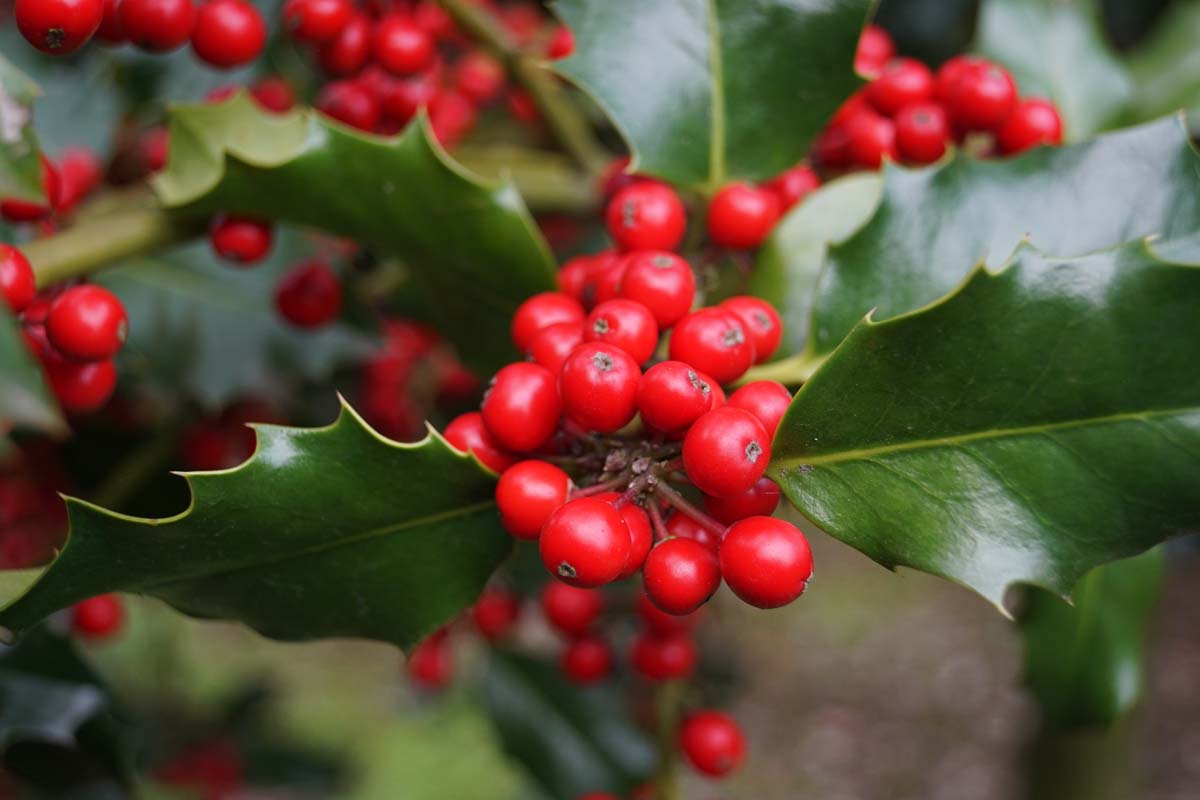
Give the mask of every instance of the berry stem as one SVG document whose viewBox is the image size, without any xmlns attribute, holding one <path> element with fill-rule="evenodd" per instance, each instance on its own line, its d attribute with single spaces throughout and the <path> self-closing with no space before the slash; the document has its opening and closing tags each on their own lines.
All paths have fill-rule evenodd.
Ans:
<svg viewBox="0 0 1200 800">
<path fill-rule="evenodd" d="M 624 486 L 629 480 L 628 476 L 624 474 L 615 478 L 585 487 L 573 490 L 570 494 L 570 499 L 577 499 L 591 496 L 618 489 Z"/>
<path fill-rule="evenodd" d="M 677 741 L 683 695 L 686 687 L 683 681 L 674 680 L 660 683 L 656 688 L 654 694 L 658 747 L 658 765 L 655 777 L 655 800 L 680 800 L 681 796 L 678 781 Z"/>
<path fill-rule="evenodd" d="M 654 540 L 656 543 L 669 538 L 669 534 L 666 529 L 662 514 L 657 502 L 652 499 L 646 505 L 646 509 L 649 516 L 654 534 Z"/>
<path fill-rule="evenodd" d="M 660 495 L 679 512 L 685 514 L 697 523 L 715 534 L 720 538 L 724 536 L 726 528 L 714 519 L 706 514 L 691 503 L 681 494 L 664 482 L 659 482 L 655 487 L 655 492 Z"/>
</svg>

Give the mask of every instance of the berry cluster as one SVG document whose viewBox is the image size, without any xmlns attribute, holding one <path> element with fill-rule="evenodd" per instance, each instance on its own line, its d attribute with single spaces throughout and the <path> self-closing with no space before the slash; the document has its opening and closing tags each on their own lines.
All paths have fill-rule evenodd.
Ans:
<svg viewBox="0 0 1200 800">
<path fill-rule="evenodd" d="M 1012 75 L 1002 67 L 979 57 L 960 55 L 949 59 L 935 71 L 915 59 L 895 56 L 895 47 L 887 32 L 870 25 L 861 36 L 855 68 L 871 80 L 839 109 L 814 146 L 813 161 L 826 169 L 879 168 L 885 158 L 917 165 L 930 164 L 939 160 L 951 144 L 973 140 L 972 150 L 980 154 L 1014 155 L 1037 146 L 1062 144 L 1063 125 L 1055 104 L 1039 97 L 1021 98 Z"/>
<path fill-rule="evenodd" d="M 71 214 L 81 201 L 93 191 L 101 180 L 101 165 L 96 155 L 86 148 L 76 147 L 64 149 L 57 164 L 43 154 L 39 154 L 41 183 L 44 198 L 40 200 L 31 200 L 12 197 L 0 198 L 0 217 L 12 224 L 36 223 L 43 234 L 53 232 L 56 220 Z"/>
</svg>

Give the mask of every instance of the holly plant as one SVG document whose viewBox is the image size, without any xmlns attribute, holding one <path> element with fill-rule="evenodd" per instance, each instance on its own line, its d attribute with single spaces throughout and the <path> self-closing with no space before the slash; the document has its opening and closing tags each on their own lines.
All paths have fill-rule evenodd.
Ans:
<svg viewBox="0 0 1200 800">
<path fill-rule="evenodd" d="M 955 583 L 1019 625 L 1042 734 L 1115 722 L 1140 695 L 1143 627 L 1158 594 L 1168 541 L 1200 531 L 1200 162 L 1179 109 L 1200 102 L 1200 81 L 1165 64 L 1155 35 L 1118 54 L 1094 3 L 984 0 L 975 38 L 936 60 L 875 24 L 870 0 L 817 3 L 596 0 L 388 0 L 19 0 L 0 6 L 0 523 L 0 625 L 12 651 L 0 654 L 0 682 L 29 687 L 21 707 L 0 706 L 7 779 L 17 791 L 55 791 L 16 743 L 65 743 L 121 796 L 156 783 L 225 798 L 250 782 L 244 739 L 205 734 L 188 748 L 118 749 L 112 698 L 77 647 L 124 636 L 130 595 L 153 597 L 186 616 L 235 622 L 275 641 L 363 638 L 402 648 L 408 680 L 428 693 L 450 684 L 464 639 L 482 641 L 479 693 L 497 739 L 539 798 L 676 800 L 690 786 L 752 770 L 763 738 L 734 715 L 696 639 L 722 611 L 744 603 L 779 625 L 825 587 L 809 541 L 833 537 L 887 568 L 919 570 Z M 904 16 L 899 0 L 880 8 L 881 21 Z"/>
</svg>

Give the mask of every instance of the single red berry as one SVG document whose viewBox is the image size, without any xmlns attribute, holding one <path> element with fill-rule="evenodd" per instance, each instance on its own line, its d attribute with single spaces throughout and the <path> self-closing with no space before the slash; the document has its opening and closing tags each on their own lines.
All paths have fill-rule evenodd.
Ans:
<svg viewBox="0 0 1200 800">
<path fill-rule="evenodd" d="M 372 42 L 371 35 L 372 30 L 370 18 L 363 13 L 355 12 L 335 36 L 323 43 L 318 52 L 318 61 L 326 74 L 336 77 L 349 77 L 360 71 L 370 59 Z"/>
<path fill-rule="evenodd" d="M 740 520 L 755 516 L 771 516 L 779 505 L 781 493 L 777 484 L 769 478 L 763 477 L 758 479 L 752 487 L 743 493 L 726 497 L 714 497 L 706 494 L 704 498 L 705 509 L 709 515 L 725 525 L 730 525 Z"/>
<path fill-rule="evenodd" d="M 621 515 L 612 504 L 595 498 L 585 497 L 570 501 L 557 509 L 543 527 L 539 541 L 539 549 L 543 563 L 549 572 L 570 585 L 588 588 L 599 586 L 615 580 L 625 567 L 630 555 L 630 536 Z"/>
<path fill-rule="evenodd" d="M 789 210 L 797 204 L 805 197 L 820 186 L 820 178 L 808 165 L 799 165 L 789 169 L 768 181 L 763 186 L 775 194 L 779 204 L 781 214 Z"/>
<path fill-rule="evenodd" d="M 755 353 L 755 363 L 761 363 L 769 359 L 777 349 L 782 339 L 783 329 L 782 321 L 776 309 L 768 302 L 759 298 L 747 295 L 741 295 L 727 299 L 720 304 L 720 308 L 733 314 L 741 323 L 742 329 L 753 344 Z"/>
<path fill-rule="evenodd" d="M 947 148 L 946 144 L 951 135 L 948 118 L 941 106 L 930 101 L 906 106 L 895 115 L 895 138 L 897 153 L 903 160 L 918 164 L 932 164 L 943 156 Z"/>
<path fill-rule="evenodd" d="M 119 15 L 121 27 L 127 39 L 141 49 L 153 52 L 166 52 L 176 49 L 188 41 L 192 31 L 194 20 L 193 0 L 120 0 Z"/>
<path fill-rule="evenodd" d="M 183 434 L 180 445 L 180 456 L 186 470 L 193 471 L 212 471 L 225 469 L 239 465 L 249 454 L 242 454 L 238 437 L 230 435 L 231 431 L 223 422 L 216 420 L 202 420 L 189 427 Z"/>
<path fill-rule="evenodd" d="M 104 14 L 104 0 L 16 0 L 13 9 L 13 15 L 19 31 L 30 44 L 40 51 L 54 55 L 71 53 L 83 46 L 98 30 Z"/>
<path fill-rule="evenodd" d="M 854 65 L 856 72 L 868 78 L 875 78 L 881 73 L 884 67 L 895 55 L 895 46 L 891 37 L 885 30 L 875 25 L 867 25 L 862 32 L 857 46 Z"/>
<path fill-rule="evenodd" d="M 273 76 L 267 76 L 258 80 L 250 89 L 252 96 L 262 109 L 275 113 L 283 113 L 289 111 L 296 103 L 295 94 L 290 84 L 282 78 Z"/>
<path fill-rule="evenodd" d="M 697 611 L 687 615 L 679 615 L 669 614 L 659 609 L 643 591 L 638 597 L 637 608 L 638 615 L 649 630 L 660 637 L 668 637 L 686 633 L 694 628 L 703 616 L 703 611 Z"/>
<path fill-rule="evenodd" d="M 543 589 L 540 600 L 543 613 L 547 620 L 555 629 L 568 636 L 577 637 L 585 635 L 592 627 L 604 609 L 603 595 L 598 590 L 573 587 L 560 581 L 549 581 Z"/>
<path fill-rule="evenodd" d="M 446 148 L 452 148 L 474 128 L 478 117 L 474 104 L 461 93 L 450 89 L 439 89 L 429 104 L 428 109 L 430 124 L 436 138 Z"/>
<path fill-rule="evenodd" d="M 696 541 L 716 553 L 719 548 L 722 534 L 708 526 L 702 524 L 689 515 L 680 511 L 675 511 L 668 519 L 665 524 L 666 532 L 671 536 Z"/>
<path fill-rule="evenodd" d="M 483 104 L 494 100 L 504 88 L 506 75 L 503 65 L 496 59 L 482 50 L 474 50 L 461 57 L 454 67 L 454 75 L 455 83 L 460 92 L 475 103 Z"/>
<path fill-rule="evenodd" d="M 443 629 L 436 632 L 418 644 L 409 655 L 406 662 L 406 669 L 411 681 L 420 688 L 429 691 L 436 691 L 445 688 L 452 681 L 454 669 L 453 656 L 450 646 L 447 632 Z"/>
<path fill-rule="evenodd" d="M 772 191 L 740 181 L 727 184 L 715 194 L 708 207 L 707 226 L 709 238 L 718 246 L 731 249 L 754 249 L 761 245 L 773 228 L 780 214 L 778 199 Z"/>
<path fill-rule="evenodd" d="M 597 342 L 585 342 L 574 350 L 564 362 L 559 380 L 563 406 L 567 417 L 585 429 L 605 433 L 615 432 L 630 422 L 637 412 L 637 391 L 641 373 L 637 363 L 625 351 L 611 345 Z"/>
<path fill-rule="evenodd" d="M 481 409 L 485 425 L 494 438 L 506 449 L 518 452 L 529 452 L 539 449 L 550 439 L 558 425 L 562 409 L 556 377 L 542 366 L 526 363 L 515 363 L 504 367 L 495 375 L 485 395 Z"/>
<path fill-rule="evenodd" d="M 687 678 L 694 672 L 697 660 L 696 647 L 691 637 L 685 633 L 662 635 L 657 634 L 652 631 L 642 631 L 634 638 L 630 652 L 630 661 L 635 671 L 644 678 L 654 681 L 666 681 Z"/>
<path fill-rule="evenodd" d="M 563 654 L 561 664 L 563 671 L 569 679 L 575 683 L 585 685 L 601 682 L 611 674 L 614 658 L 610 646 L 598 636 L 588 635 L 570 642 Z"/>
<path fill-rule="evenodd" d="M 36 293 L 35 277 L 30 263 L 20 250 L 8 244 L 0 243 L 0 293 L 13 313 L 18 314 L 25 310 L 34 300 Z"/>
<path fill-rule="evenodd" d="M 282 10 L 284 25 L 292 36 L 301 41 L 316 44 L 325 42 L 337 36 L 352 18 L 354 10 L 350 0 L 287 0 Z"/>
<path fill-rule="evenodd" d="M 960 54 L 947 59 L 937 70 L 935 76 L 934 98 L 936 102 L 944 107 L 950 103 L 952 96 L 957 90 L 957 85 L 964 72 L 973 65 L 986 64 L 985 60 L 976 56 Z"/>
<path fill-rule="evenodd" d="M 406 78 L 394 78 L 385 84 L 379 100 L 384 111 L 401 124 L 409 122 L 421 108 L 429 106 L 438 94 L 438 83 L 430 74 L 425 73 Z"/>
<path fill-rule="evenodd" d="M 570 56 L 575 51 L 575 38 L 570 28 L 565 25 L 560 24 L 555 27 L 547 45 L 547 57 L 552 60 L 556 60 Z"/>
<path fill-rule="evenodd" d="M 415 24 L 437 39 L 451 39 L 456 36 L 457 30 L 453 17 L 448 13 L 434 0 L 418 0 L 412 11 L 412 17 Z"/>
<path fill-rule="evenodd" d="M 867 109 L 854 117 L 847 125 L 848 144 L 851 157 L 854 163 L 869 169 L 880 169 L 885 159 L 895 160 L 897 156 L 895 141 L 895 125 L 893 121 Z"/>
<path fill-rule="evenodd" d="M 435 43 L 432 37 L 407 17 L 397 14 L 392 14 L 380 20 L 375 26 L 373 50 L 376 61 L 388 71 L 401 76 L 414 74 L 422 71 L 431 65 L 436 54 Z"/>
<path fill-rule="evenodd" d="M 107 638 L 119 632 L 122 627 L 125 614 L 121 599 L 116 594 L 104 594 L 81 601 L 72 608 L 71 619 L 73 631 L 82 637 L 90 639 L 100 639 Z"/>
<path fill-rule="evenodd" d="M 485 589 L 471 611 L 471 619 L 479 633 L 490 642 L 500 641 L 508 635 L 519 619 L 521 607 L 519 597 L 511 591 L 499 588 Z"/>
<path fill-rule="evenodd" d="M 158 126 L 145 132 L 138 141 L 138 148 L 147 170 L 151 172 L 156 172 L 164 168 L 168 160 L 169 154 L 170 137 L 168 128 L 164 126 Z"/>
<path fill-rule="evenodd" d="M 761 422 L 746 410 L 725 406 L 706 413 L 692 426 L 684 440 L 683 451 L 684 466 L 690 480 L 703 492 L 720 497 L 739 494 L 750 488 L 763 474 L 770 460 L 771 450 L 770 441 Z"/>
<path fill-rule="evenodd" d="M 559 374 L 567 358 L 576 347 L 583 342 L 583 323 L 564 322 L 551 325 L 539 331 L 534 337 L 528 349 L 529 355 L 535 363 L 539 364 L 555 374 Z"/>
<path fill-rule="evenodd" d="M 544 292 L 535 295 L 522 302 L 513 315 L 510 329 L 513 342 L 519 351 L 528 352 L 534 338 L 540 331 L 552 325 L 569 322 L 581 325 L 587 315 L 579 302 L 567 294 L 559 292 Z"/>
<path fill-rule="evenodd" d="M 509 89 L 505 97 L 505 106 L 510 116 L 527 127 L 537 130 L 541 123 L 541 113 L 536 102 L 531 94 L 522 87 L 514 86 Z"/>
<path fill-rule="evenodd" d="M 653 315 L 643 304 L 623 298 L 616 298 L 599 304 L 589 313 L 583 328 L 585 341 L 606 343 L 625 351 L 639 365 L 649 360 L 654 353 L 658 343 L 658 327 Z"/>
<path fill-rule="evenodd" d="M 122 348 L 128 333 L 128 320 L 124 306 L 114 294 L 99 286 L 89 284 L 72 287 L 57 297 L 53 303 L 46 321 L 46 333 L 53 346 L 68 359 L 86 362 L 99 361 L 110 358 Z"/>
<path fill-rule="evenodd" d="M 114 392 L 117 381 L 117 371 L 111 360 L 82 363 L 61 360 L 46 362 L 45 369 L 51 388 L 59 402 L 67 412 L 75 414 L 86 414 L 97 410 L 106 404 Z"/>
<path fill-rule="evenodd" d="M 495 495 L 503 526 L 513 536 L 520 539 L 532 540 L 538 538 L 542 527 L 557 508 L 567 501 L 571 482 L 566 472 L 548 462 L 537 460 L 528 460 L 517 463 L 505 470 L 497 484 Z"/>
<path fill-rule="evenodd" d="M 126 42 L 126 35 L 121 25 L 119 11 L 119 0 L 104 0 L 104 10 L 101 22 L 94 36 L 105 44 L 120 44 Z"/>
<path fill-rule="evenodd" d="M 1017 89 L 1010 72 L 997 65 L 983 61 L 968 63 L 961 67 L 951 88 L 946 103 L 946 109 L 955 125 L 964 131 L 995 131 L 1009 118 L 1017 103 Z"/>
<path fill-rule="evenodd" d="M 584 289 L 592 275 L 603 267 L 592 254 L 583 254 L 572 258 L 562 265 L 556 276 L 556 281 L 559 291 L 583 303 Z"/>
<path fill-rule="evenodd" d="M 686 260 L 676 254 L 659 250 L 638 250 L 630 253 L 623 261 L 623 271 L 619 280 L 618 292 L 621 297 L 640 303 L 650 310 L 660 330 L 668 329 L 689 312 L 694 301 L 696 289 L 693 270 Z"/>
<path fill-rule="evenodd" d="M 1004 155 L 1014 155 L 1040 145 L 1061 145 L 1063 140 L 1063 124 L 1056 106 L 1050 101 L 1038 98 L 1029 98 L 1019 102 L 1012 114 L 999 130 L 996 139 L 999 152 Z"/>
<path fill-rule="evenodd" d="M 631 577 L 640 570 L 653 544 L 653 529 L 647 513 L 640 507 L 632 503 L 626 503 L 618 509 L 628 531 L 630 542 L 630 553 L 624 568 L 617 579 L 621 580 Z"/>
<path fill-rule="evenodd" d="M 620 288 L 629 263 L 627 257 L 614 254 L 606 258 L 602 256 L 598 259 L 604 266 L 593 274 L 593 278 L 585 288 L 584 292 L 586 304 L 590 307 L 618 298 L 620 294 Z"/>
<path fill-rule="evenodd" d="M 743 734 L 737 723 L 725 713 L 714 711 L 701 711 L 688 715 L 681 726 L 679 736 L 679 746 L 691 765 L 700 772 L 713 777 L 723 777 L 733 772 L 742 764 L 745 754 L 745 743 Z"/>
<path fill-rule="evenodd" d="M 738 316 L 724 309 L 709 307 L 689 314 L 679 321 L 673 329 L 669 345 L 669 355 L 672 360 L 681 361 L 714 378 L 717 383 L 729 383 L 740 377 L 755 362 L 755 348 L 753 340 L 748 336 Z"/>
<path fill-rule="evenodd" d="M 934 78 L 929 68 L 915 59 L 901 57 L 890 61 L 884 68 L 878 78 L 868 85 L 866 92 L 867 99 L 878 111 L 886 116 L 893 116 L 905 106 L 928 101 L 932 98 L 934 90 Z"/>
<path fill-rule="evenodd" d="M 0 199 L 0 216 L 10 222 L 35 222 L 41 220 L 50 214 L 52 210 L 58 206 L 61 188 L 59 172 L 53 163 L 43 154 L 39 153 L 39 160 L 44 202 L 9 198 Z"/>
<path fill-rule="evenodd" d="M 709 599 L 719 587 L 721 578 L 717 555 L 707 547 L 693 540 L 684 538 L 670 538 L 658 543 L 649 553 L 643 566 L 644 592 L 659 609 L 669 614 L 684 615 L 692 613 Z"/>
<path fill-rule="evenodd" d="M 790 392 L 780 383 L 765 380 L 752 382 L 742 386 L 731 395 L 727 401 L 729 406 L 742 409 L 751 413 L 761 422 L 769 438 L 773 440 L 780 421 L 790 405 L 792 397 Z"/>
<path fill-rule="evenodd" d="M 314 107 L 331 118 L 349 126 L 364 131 L 373 131 L 380 120 L 380 108 L 376 98 L 369 90 L 359 83 L 351 80 L 328 82 L 318 96 Z"/>
<path fill-rule="evenodd" d="M 226 69 L 247 64 L 259 56 L 265 47 L 267 36 L 266 26 L 259 11 L 250 3 L 245 0 L 206 0 L 197 7 L 191 37 L 192 49 L 199 59 L 213 66 Z"/>
<path fill-rule="evenodd" d="M 712 408 L 712 388 L 690 365 L 679 361 L 663 361 L 651 367 L 642 377 L 639 383 L 637 398 L 638 408 L 644 423 L 657 430 L 668 434 L 686 431 L 697 419 Z"/>
<path fill-rule="evenodd" d="M 294 326 L 310 329 L 324 326 L 336 319 L 342 309 L 342 285 L 337 273 L 323 260 L 310 260 L 296 265 L 283 275 L 276 289 L 275 300 L 277 309 L 282 317 Z"/>
<path fill-rule="evenodd" d="M 723 388 L 710 376 L 700 371 L 697 371 L 699 378 L 710 386 L 713 396 L 711 409 L 716 409 L 726 404 L 727 400 L 726 394 Z"/>
<path fill-rule="evenodd" d="M 460 451 L 471 453 L 485 466 L 494 472 L 501 473 L 514 463 L 514 458 L 508 454 L 487 430 L 481 412 L 468 412 L 458 417 L 447 426 L 443 435 L 447 442 Z"/>
<path fill-rule="evenodd" d="M 215 253 L 222 258 L 240 266 L 248 266 L 258 263 L 267 255 L 271 248 L 273 240 L 273 225 L 269 222 L 254 218 L 232 215 L 221 215 L 214 218 L 210 231 L 210 243 Z"/>
<path fill-rule="evenodd" d="M 682 240 L 686 226 L 686 214 L 683 204 L 672 188 L 659 182 L 645 181 L 630 185 L 621 190 L 609 201 L 606 212 L 606 223 L 609 234 L 621 250 L 651 249 L 674 250 Z"/>
<path fill-rule="evenodd" d="M 82 146 L 64 149 L 59 160 L 60 184 L 58 199 L 58 210 L 60 214 L 67 214 L 76 207 L 80 201 L 93 191 L 102 178 L 102 169 L 98 157 L 90 150 Z"/>
<path fill-rule="evenodd" d="M 807 539 L 797 527 L 784 520 L 766 516 L 753 516 L 734 523 L 727 532 L 719 553 L 722 575 L 732 591 L 746 603 L 759 608 L 777 608 L 792 602 L 803 593 L 813 573 L 813 558 Z"/>
</svg>

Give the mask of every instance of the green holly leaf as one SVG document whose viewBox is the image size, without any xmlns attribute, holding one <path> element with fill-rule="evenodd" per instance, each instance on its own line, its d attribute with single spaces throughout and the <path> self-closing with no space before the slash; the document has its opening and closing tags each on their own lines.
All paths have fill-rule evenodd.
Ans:
<svg viewBox="0 0 1200 800">
<path fill-rule="evenodd" d="M 616 686 L 578 687 L 568 681 L 556 665 L 514 653 L 493 651 L 483 685 L 485 703 L 505 753 L 525 767 L 545 793 L 556 800 L 573 800 L 589 792 L 615 792 L 623 796 L 652 774 L 656 761 L 655 747 L 625 714 L 625 702 Z"/>
<path fill-rule="evenodd" d="M 0 197 L 10 197 L 29 200 L 44 200 L 37 142 L 32 123 L 32 105 L 39 92 L 37 85 L 2 55 L 0 58 Z"/>
<path fill-rule="evenodd" d="M 1107 564 L 1090 571 L 1074 590 L 1071 606 L 1049 592 L 1033 589 L 1026 609 L 1020 616 L 1020 630 L 1024 644 L 1025 682 L 1037 699 L 1042 712 L 1043 724 L 1054 730 L 1111 723 L 1128 711 L 1139 699 L 1144 681 L 1144 628 L 1158 598 L 1163 569 L 1163 554 L 1158 548 L 1137 557 Z"/>
<path fill-rule="evenodd" d="M 1182 109 L 1200 108 L 1200 50 L 1194 45 L 1200 36 L 1200 2 L 1189 0 L 1168 5 L 1150 32 L 1124 58 L 1137 88 L 1132 97 L 1131 121 L 1150 119 Z"/>
<path fill-rule="evenodd" d="M 1096 0 L 986 0 L 980 10 L 976 48 L 984 55 L 1006 66 L 1016 79 L 1022 96 L 1039 96 L 1055 101 L 1063 117 L 1066 138 L 1071 141 L 1079 141 L 1112 127 L 1122 120 L 1134 95 L 1133 80 L 1107 41 Z"/>
<path fill-rule="evenodd" d="M 468 174 L 433 141 L 424 118 L 392 139 L 360 134 L 307 110 L 278 116 L 260 111 L 243 92 L 225 103 L 178 107 L 171 114 L 171 150 L 168 168 L 155 179 L 155 189 L 164 204 L 185 214 L 202 215 L 224 211 L 261 216 L 319 228 L 364 242 L 407 261 L 414 277 L 426 290 L 430 307 L 469 364 L 487 372 L 517 357 L 509 340 L 508 322 L 517 305 L 530 295 L 554 287 L 554 270 L 550 253 L 514 187 L 508 183 L 488 185 Z"/>
<path fill-rule="evenodd" d="M 926 308 L 888 321 L 861 323 L 797 394 L 776 435 L 770 471 L 794 505 L 825 530 L 887 567 L 908 566 L 962 583 L 1000 606 L 1010 585 L 1026 582 L 1065 596 L 1085 573 L 1104 562 L 1135 555 L 1170 537 L 1200 530 L 1200 372 L 1194 370 L 1192 349 L 1179 343 L 1200 341 L 1200 236 L 1154 251 L 1141 241 L 1075 259 L 1051 258 L 1024 246 L 999 274 L 979 266 L 957 292 Z"/>
<path fill-rule="evenodd" d="M 1065 256 L 1078 255 L 1152 234 L 1173 238 L 1200 228 L 1200 161 L 1178 119 L 1167 119 L 1063 148 L 1043 148 L 1006 161 L 978 161 L 960 156 L 937 167 L 917 171 L 889 165 L 885 170 L 883 196 L 871 221 L 845 242 L 831 247 L 818 287 L 808 345 L 809 354 L 828 354 L 869 310 L 880 320 L 930 304 L 960 283 L 973 265 L 985 258 L 990 265 L 1002 264 L 1025 237 L 1041 250 Z"/>
<path fill-rule="evenodd" d="M 255 425 L 259 449 L 247 463 L 228 471 L 186 474 L 193 500 L 183 513 L 163 519 L 140 519 L 111 512 L 77 499 L 69 499 L 70 532 L 65 548 L 29 589 L 0 610 L 0 625 L 21 631 L 56 610 L 90 596 L 115 591 L 152 595 L 193 616 L 238 620 L 273 639 L 300 640 L 337 636 L 373 638 L 408 647 L 445 623 L 473 601 L 499 562 L 510 553 L 512 540 L 501 527 L 493 505 L 494 476 L 432 432 L 424 441 L 407 446 L 384 440 L 368 427 L 346 406 L 335 424 L 318 430 Z"/>
<path fill-rule="evenodd" d="M 576 36 L 576 53 L 554 67 L 592 95 L 612 119 L 633 152 L 635 169 L 675 183 L 712 189 L 735 177 L 765 178 L 800 162 L 817 133 L 841 102 L 862 84 L 852 69 L 856 43 L 872 3 L 868 0 L 839 0 L 819 3 L 764 0 L 713 3 L 708 0 L 661 0 L 652 4 L 633 0 L 560 0 L 555 7 Z"/>
<path fill-rule="evenodd" d="M 0 434 L 10 426 L 35 429 L 51 433 L 65 433 L 66 425 L 46 383 L 41 369 L 26 347 L 21 337 L 18 324 L 9 311 L 7 305 L 0 304 L 0 376 L 4 376 L 0 383 Z"/>
</svg>

